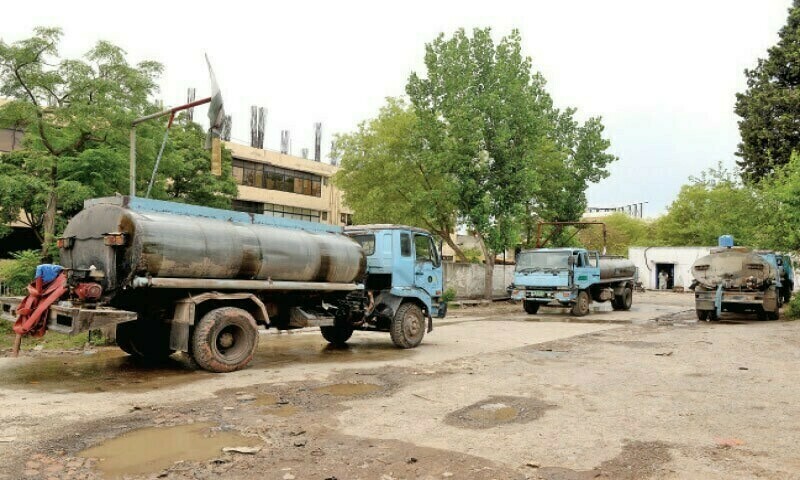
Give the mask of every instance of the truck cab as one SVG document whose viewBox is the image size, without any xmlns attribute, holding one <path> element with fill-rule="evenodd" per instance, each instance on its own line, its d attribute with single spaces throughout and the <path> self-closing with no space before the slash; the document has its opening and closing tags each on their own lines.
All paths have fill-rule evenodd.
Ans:
<svg viewBox="0 0 800 480">
<path fill-rule="evenodd" d="M 774 269 L 776 273 L 776 277 L 774 281 L 775 286 L 778 291 L 780 304 L 787 303 L 791 300 L 791 296 L 794 288 L 794 275 L 792 261 L 789 255 L 777 253 L 773 251 L 757 251 L 756 253 L 766 260 Z"/>
<path fill-rule="evenodd" d="M 601 256 L 599 252 L 578 248 L 542 248 L 522 251 L 517 257 L 514 279 L 511 289 L 511 299 L 522 301 L 526 312 L 534 315 L 542 305 L 571 308 L 573 316 L 581 316 L 588 314 L 590 302 L 611 301 L 615 310 L 626 310 L 630 308 L 636 272 L 632 263 L 623 257 Z"/>
<path fill-rule="evenodd" d="M 364 289 L 373 295 L 375 311 L 387 318 L 392 317 L 405 302 L 417 305 L 429 321 L 428 329 L 432 328 L 432 317 L 443 318 L 446 312 L 446 305 L 441 302 L 443 287 L 443 272 L 440 255 L 433 237 L 426 231 L 418 228 L 396 225 L 362 225 L 345 227 L 345 233 L 362 246 L 367 260 L 367 273 L 364 282 Z"/>
</svg>

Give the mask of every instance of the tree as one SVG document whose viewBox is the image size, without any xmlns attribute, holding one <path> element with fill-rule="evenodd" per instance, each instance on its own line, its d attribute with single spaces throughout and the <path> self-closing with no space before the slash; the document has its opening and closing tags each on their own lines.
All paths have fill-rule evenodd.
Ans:
<svg viewBox="0 0 800 480">
<path fill-rule="evenodd" d="M 623 255 L 627 256 L 629 247 L 634 246 L 653 246 L 657 244 L 652 224 L 644 219 L 634 218 L 622 212 L 617 212 L 610 215 L 595 219 L 606 224 L 607 235 L 606 242 L 606 252 L 611 255 Z M 589 226 L 579 231 L 577 237 L 582 245 L 587 248 L 602 251 L 603 247 L 602 226 Z"/>
<path fill-rule="evenodd" d="M 760 226 L 772 214 L 765 207 L 760 191 L 756 188 L 745 185 L 733 174 L 720 165 L 717 169 L 710 169 L 697 178 L 691 178 L 690 183 L 682 187 L 676 200 L 670 205 L 666 214 L 654 222 L 656 241 L 664 245 L 679 246 L 688 245 L 703 246 L 716 245 L 719 235 L 732 234 L 739 245 L 764 246 L 764 236 L 758 233 Z"/>
<path fill-rule="evenodd" d="M 754 69 L 745 71 L 747 82 L 747 92 L 737 94 L 735 113 L 740 116 L 739 127 L 742 140 L 738 147 L 739 164 L 746 180 L 757 182 L 788 162 L 792 153 L 800 147 L 800 0 L 794 0 L 785 26 L 780 30 L 778 44 L 769 49 L 767 59 L 759 59 Z"/>
<path fill-rule="evenodd" d="M 355 132 L 336 136 L 334 155 L 341 159 L 341 167 L 334 177 L 334 182 L 343 190 L 345 203 L 354 210 L 356 223 L 396 223 L 426 228 L 440 237 L 451 247 L 461 261 L 466 261 L 465 255 L 452 238 L 455 226 L 456 212 L 453 196 L 453 185 L 433 169 L 434 165 L 427 158 L 428 152 L 424 147 L 418 131 L 418 119 L 414 109 L 401 99 L 389 98 L 376 118 L 361 123 Z"/>
<path fill-rule="evenodd" d="M 85 198 L 127 192 L 128 162 L 128 137 L 132 119 L 158 110 L 150 100 L 157 89 L 156 80 L 162 69 L 160 64 L 148 60 L 130 66 L 122 49 L 108 42 L 100 41 L 81 59 L 59 59 L 57 46 L 62 33 L 58 28 L 36 28 L 32 37 L 10 44 L 0 41 L 0 94 L 14 100 L 0 107 L 0 126 L 16 126 L 24 129 L 24 150 L 0 157 L 0 186 L 8 188 L 0 188 L 0 222 L 7 223 L 17 219 L 21 210 L 24 221 L 35 230 L 42 243 L 42 256 L 49 259 L 59 224 L 80 208 Z M 228 165 L 226 177 L 214 182 L 200 163 L 209 156 L 202 149 L 202 134 L 197 126 L 180 124 L 174 127 L 156 192 L 156 198 L 173 198 L 212 204 L 225 203 L 235 191 Z M 140 187 L 146 186 L 163 132 L 163 126 L 148 121 L 137 129 L 138 180 Z"/>
<path fill-rule="evenodd" d="M 426 76 L 411 73 L 406 90 L 417 115 L 424 156 L 432 171 L 440 173 L 453 187 L 453 197 L 459 218 L 476 237 L 486 260 L 485 295 L 490 298 L 495 255 L 518 242 L 524 219 L 532 213 L 541 215 L 547 208 L 560 212 L 580 205 L 586 182 L 603 177 L 605 165 L 615 158 L 604 153 L 609 144 L 601 138 L 602 127 L 595 118 L 579 129 L 572 119 L 574 110 L 558 111 L 545 90 L 544 77 L 531 73 L 532 61 L 521 54 L 521 37 L 516 30 L 495 45 L 489 29 L 475 29 L 470 37 L 461 29 L 448 39 L 442 34 L 425 47 Z M 570 211 L 563 216 L 574 217 L 577 213 Z"/>
<path fill-rule="evenodd" d="M 773 175 L 759 184 L 761 209 L 764 215 L 751 217 L 754 224 L 756 244 L 763 247 L 795 252 L 800 251 L 800 232 L 797 227 L 800 223 L 800 156 L 795 152 L 787 164 L 778 168 Z"/>
</svg>

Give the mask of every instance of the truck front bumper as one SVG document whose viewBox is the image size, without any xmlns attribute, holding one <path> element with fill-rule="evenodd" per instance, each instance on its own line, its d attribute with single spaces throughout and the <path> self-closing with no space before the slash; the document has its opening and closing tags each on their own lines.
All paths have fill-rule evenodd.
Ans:
<svg viewBox="0 0 800 480">
<path fill-rule="evenodd" d="M 734 292 L 722 291 L 722 301 L 723 309 L 726 304 L 733 304 L 741 306 L 749 305 L 758 306 L 763 306 L 765 310 L 772 311 L 777 308 L 777 298 L 767 292 L 760 291 L 754 292 Z M 716 292 L 712 291 L 695 292 L 696 309 L 701 310 L 715 310 L 715 304 Z"/>
<path fill-rule="evenodd" d="M 537 289 L 535 288 L 519 289 L 513 288 L 511 292 L 511 298 L 514 300 L 520 300 L 533 301 L 544 304 L 553 303 L 567 303 L 574 300 L 574 293 L 570 290 Z"/>
</svg>

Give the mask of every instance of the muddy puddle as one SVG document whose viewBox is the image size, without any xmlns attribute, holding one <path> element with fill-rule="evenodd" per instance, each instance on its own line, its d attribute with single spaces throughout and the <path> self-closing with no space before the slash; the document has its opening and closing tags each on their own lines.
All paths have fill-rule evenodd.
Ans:
<svg viewBox="0 0 800 480">
<path fill-rule="evenodd" d="M 19 388 L 31 388 L 53 391 L 79 392 L 84 393 L 115 391 L 137 392 L 172 387 L 210 377 L 214 375 L 201 370 L 195 370 L 179 355 L 174 355 L 164 362 L 157 365 L 147 365 L 140 363 L 116 348 L 107 348 L 90 355 L 79 353 L 34 357 L 0 368 L 0 387 Z M 376 334 L 375 338 L 360 338 L 345 346 L 335 347 L 329 344 L 318 334 L 305 333 L 301 334 L 277 334 L 261 335 L 258 350 L 249 368 L 264 369 L 296 363 L 353 362 L 381 361 L 405 358 L 415 353 L 410 350 L 397 349 L 392 343 L 388 334 Z"/>
<path fill-rule="evenodd" d="M 314 392 L 320 394 L 325 394 L 340 397 L 352 397 L 366 395 L 382 390 L 384 388 L 379 385 L 367 383 L 340 383 L 320 387 L 313 389 Z"/>
<path fill-rule="evenodd" d="M 444 422 L 454 426 L 477 429 L 489 428 L 514 423 L 524 423 L 532 421 L 542 416 L 549 409 L 554 408 L 554 406 L 533 398 L 519 397 L 493 396 L 484 400 L 452 412 L 445 417 Z"/>
<path fill-rule="evenodd" d="M 264 443 L 260 438 L 247 437 L 235 432 L 225 431 L 213 431 L 213 423 L 199 423 L 169 427 L 152 427 L 132 431 L 82 451 L 77 455 L 86 458 L 98 458 L 97 468 L 108 478 L 118 478 L 128 475 L 138 475 L 158 472 L 180 461 L 200 461 L 209 460 L 223 455 L 222 449 L 226 447 L 254 447 Z"/>
<path fill-rule="evenodd" d="M 0 376 L 3 380 L 0 386 L 14 388 L 33 388 L 51 391 L 63 391 L 89 393 L 95 392 L 118 391 L 138 392 L 166 388 L 212 376 L 206 372 L 193 370 L 188 364 L 181 361 L 178 356 L 158 365 L 143 365 L 118 349 L 104 349 L 94 354 L 65 354 L 57 356 L 45 356 L 25 359 L 0 369 Z"/>
</svg>

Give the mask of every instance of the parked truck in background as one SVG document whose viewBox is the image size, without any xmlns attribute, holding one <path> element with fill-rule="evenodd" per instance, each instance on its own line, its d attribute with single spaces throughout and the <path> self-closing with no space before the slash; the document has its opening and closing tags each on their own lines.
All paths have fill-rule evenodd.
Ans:
<svg viewBox="0 0 800 480">
<path fill-rule="evenodd" d="M 433 317 L 444 317 L 445 307 L 440 304 L 443 277 L 440 256 L 431 234 L 421 229 L 392 225 L 373 225 L 343 228 L 315 223 L 132 197 L 112 197 L 85 201 L 84 209 L 71 219 L 58 243 L 70 290 L 49 311 L 48 328 L 68 334 L 115 325 L 117 343 L 127 354 L 147 359 L 159 359 L 178 351 L 187 352 L 204 369 L 220 373 L 242 368 L 250 362 L 258 342 L 257 325 L 283 330 L 319 325 L 324 338 L 334 344 L 346 343 L 355 329 L 388 332 L 394 344 L 402 348 L 415 348 L 432 328 Z M 14 316 L 16 299 L 0 299 L 5 316 Z"/>
<path fill-rule="evenodd" d="M 782 304 L 788 303 L 791 299 L 792 294 L 794 287 L 794 274 L 791 256 L 771 251 L 757 251 L 755 252 L 769 262 L 776 272 L 775 284 Z"/>
<path fill-rule="evenodd" d="M 572 315 L 583 316 L 588 314 L 591 302 L 603 302 L 610 301 L 614 310 L 629 310 L 632 304 L 634 287 L 637 276 L 636 268 L 631 261 L 623 257 L 601 255 L 597 252 L 578 248 L 540 248 L 521 251 L 517 257 L 511 293 L 512 300 L 522 300 L 525 311 L 530 314 L 536 314 L 542 305 L 570 308 Z"/>
<path fill-rule="evenodd" d="M 710 254 L 696 260 L 692 267 L 694 282 L 696 312 L 699 320 L 717 320 L 723 312 L 754 313 L 761 319 L 778 319 L 780 307 L 785 296 L 791 297 L 791 290 L 785 291 L 790 286 L 787 278 L 785 286 L 781 279 L 788 273 L 784 265 L 784 257 L 770 252 L 755 252 L 748 248 L 734 246 L 733 236 L 724 235 L 719 238 L 719 247 L 712 249 Z M 791 271 L 791 260 L 787 265 Z"/>
</svg>

